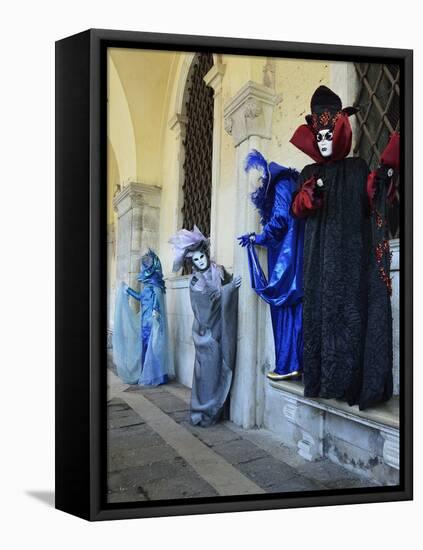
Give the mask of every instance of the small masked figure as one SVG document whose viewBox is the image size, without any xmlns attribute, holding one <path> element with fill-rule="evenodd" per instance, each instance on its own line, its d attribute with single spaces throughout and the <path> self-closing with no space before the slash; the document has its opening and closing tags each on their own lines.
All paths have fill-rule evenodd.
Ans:
<svg viewBox="0 0 423 550">
<path fill-rule="evenodd" d="M 385 210 L 391 187 L 392 173 L 386 163 L 395 164 L 387 151 L 379 171 L 370 175 L 366 161 L 357 157 L 347 157 L 351 148 L 352 134 L 349 117 L 358 110 L 351 107 L 343 108 L 339 97 L 327 87 L 321 85 L 313 95 L 311 101 L 311 114 L 306 117 L 307 124 L 299 126 L 290 141 L 313 159 L 314 163 L 306 166 L 301 173 L 299 180 L 300 187 L 293 200 L 292 211 L 297 218 L 305 220 L 303 281 L 304 285 L 303 315 L 304 363 L 304 395 L 309 397 L 338 398 L 364 409 L 391 397 L 393 388 L 392 375 L 392 318 L 390 298 L 391 284 L 389 273 L 390 252 L 386 234 Z M 391 153 L 398 138 L 394 136 L 387 150 Z"/>
<path fill-rule="evenodd" d="M 175 256 L 173 271 L 177 271 L 182 268 L 184 261 L 188 260 L 192 265 L 193 272 L 190 281 L 190 297 L 194 318 L 192 332 L 195 349 L 195 359 L 191 397 L 190 418 L 192 424 L 206 427 L 216 423 L 221 419 L 230 391 L 236 358 L 238 291 L 242 279 L 228 274 L 224 268 L 210 260 L 209 242 L 195 225 L 192 232 L 182 228 L 168 241 L 173 245 Z"/>
<path fill-rule="evenodd" d="M 248 156 L 246 162 L 246 170 L 257 169 L 262 173 L 258 187 L 251 196 L 253 203 L 260 212 L 263 229 L 260 234 L 251 233 L 238 237 L 241 246 L 246 246 L 252 287 L 259 296 L 270 305 L 275 349 L 275 370 L 266 374 L 270 379 L 277 380 L 298 378 L 303 370 L 302 305 L 303 290 L 302 286 L 302 263 L 304 222 L 294 217 L 291 212 L 292 195 L 297 189 L 298 172 L 279 165 L 273 162 L 269 164 L 258 151 L 252 151 Z M 264 274 L 255 250 L 255 245 L 267 247 L 268 279 Z"/>
<path fill-rule="evenodd" d="M 173 366 L 169 349 L 168 332 L 165 302 L 165 285 L 162 272 L 161 263 L 157 255 L 150 249 L 141 259 L 141 268 L 138 278 L 143 288 L 140 293 L 123 283 L 118 292 L 115 311 L 115 320 L 113 340 L 114 358 L 119 376 L 125 383 L 156 386 L 167 382 L 169 377 L 173 375 Z M 131 296 L 140 302 L 140 311 L 138 315 L 130 308 L 127 296 Z"/>
</svg>

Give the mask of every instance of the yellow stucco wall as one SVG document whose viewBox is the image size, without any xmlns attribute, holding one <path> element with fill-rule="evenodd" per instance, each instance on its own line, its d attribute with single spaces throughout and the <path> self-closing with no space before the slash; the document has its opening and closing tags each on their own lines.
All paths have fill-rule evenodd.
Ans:
<svg viewBox="0 0 423 550">
<path fill-rule="evenodd" d="M 310 61 L 285 59 L 276 61 L 275 86 L 277 92 L 282 94 L 282 99 L 275 109 L 273 120 L 273 136 L 269 148 L 269 158 L 284 165 L 294 167 L 300 170 L 307 164 L 313 161 L 289 142 L 296 128 L 301 124 L 305 123 L 304 116 L 310 113 L 310 98 L 317 87 L 322 84 L 330 86 L 330 69 L 329 64 L 321 61 Z"/>
</svg>

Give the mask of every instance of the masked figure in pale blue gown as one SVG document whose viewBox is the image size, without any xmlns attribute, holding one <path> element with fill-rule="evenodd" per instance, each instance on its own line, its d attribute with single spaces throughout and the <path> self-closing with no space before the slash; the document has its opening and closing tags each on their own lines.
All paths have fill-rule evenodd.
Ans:
<svg viewBox="0 0 423 550">
<path fill-rule="evenodd" d="M 155 386 L 166 383 L 173 374 L 173 365 L 169 345 L 165 298 L 165 288 L 160 259 L 150 248 L 141 260 L 141 268 L 138 278 L 142 286 L 141 292 L 137 292 L 124 283 L 119 288 L 116 302 L 113 341 L 114 360 L 119 375 L 124 383 Z M 140 311 L 137 315 L 131 308 L 127 296 L 131 296 L 140 302 Z"/>
<path fill-rule="evenodd" d="M 241 246 L 246 247 L 252 288 L 270 307 L 275 349 L 275 370 L 266 374 L 270 379 L 279 380 L 299 377 L 303 369 L 302 305 L 303 293 L 303 282 L 302 278 L 303 256 L 304 222 L 293 217 L 291 213 L 292 196 L 296 193 L 298 173 L 294 170 L 272 162 L 268 164 L 259 151 L 253 150 L 248 156 L 246 162 L 246 170 L 256 169 L 261 172 L 260 184 L 251 197 L 253 203 L 260 213 L 263 228 L 261 234 L 249 233 L 238 237 Z M 263 272 L 255 249 L 257 245 L 267 248 L 268 277 Z"/>
</svg>

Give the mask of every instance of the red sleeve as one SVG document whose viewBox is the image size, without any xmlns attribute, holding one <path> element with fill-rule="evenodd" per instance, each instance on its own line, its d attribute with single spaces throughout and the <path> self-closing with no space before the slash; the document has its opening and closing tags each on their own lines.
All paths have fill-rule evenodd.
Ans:
<svg viewBox="0 0 423 550">
<path fill-rule="evenodd" d="M 310 213 L 318 208 L 322 205 L 322 199 L 316 197 L 314 191 L 316 183 L 316 177 L 314 176 L 305 181 L 300 188 L 300 189 L 296 194 L 293 200 L 292 207 L 292 212 L 295 217 L 300 218 L 307 217 Z"/>
<path fill-rule="evenodd" d="M 398 132 L 393 132 L 391 135 L 388 143 L 381 155 L 380 159 L 380 163 L 384 165 L 392 168 L 398 171 L 400 164 L 400 137 Z"/>
</svg>

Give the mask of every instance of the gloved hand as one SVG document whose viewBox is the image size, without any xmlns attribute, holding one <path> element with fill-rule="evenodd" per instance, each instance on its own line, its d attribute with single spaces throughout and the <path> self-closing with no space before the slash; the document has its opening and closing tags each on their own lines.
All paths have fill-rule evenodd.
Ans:
<svg viewBox="0 0 423 550">
<path fill-rule="evenodd" d="M 215 289 L 210 292 L 209 297 L 210 301 L 213 302 L 219 298 L 220 296 L 220 291 L 219 289 Z"/>
<path fill-rule="evenodd" d="M 292 213 L 298 218 L 303 218 L 309 215 L 314 210 L 320 208 L 323 204 L 324 190 L 325 192 L 324 181 L 315 174 L 303 183 L 294 197 L 292 205 Z"/>
<path fill-rule="evenodd" d="M 314 197 L 318 199 L 322 199 L 325 191 L 325 188 L 323 179 L 319 177 L 319 178 L 316 179 L 316 182 L 313 190 L 314 196 Z"/>
<path fill-rule="evenodd" d="M 247 246 L 247 244 L 256 242 L 255 241 L 255 233 L 250 233 L 237 237 L 237 238 L 239 241 L 239 245 L 243 247 Z"/>
</svg>

